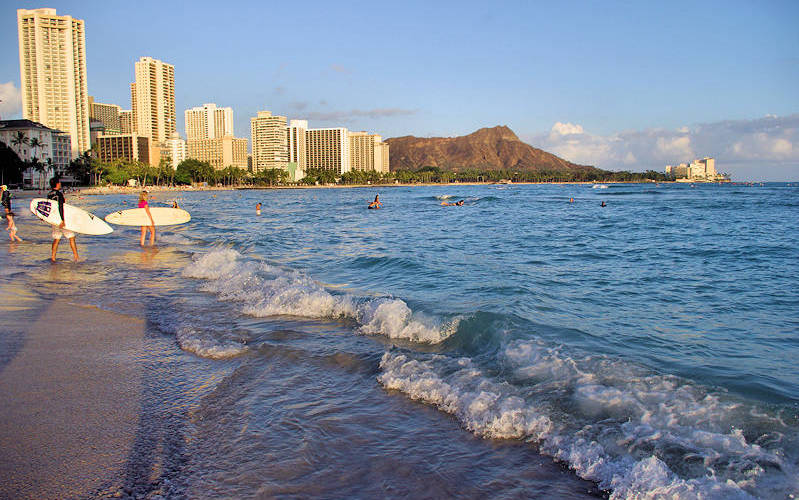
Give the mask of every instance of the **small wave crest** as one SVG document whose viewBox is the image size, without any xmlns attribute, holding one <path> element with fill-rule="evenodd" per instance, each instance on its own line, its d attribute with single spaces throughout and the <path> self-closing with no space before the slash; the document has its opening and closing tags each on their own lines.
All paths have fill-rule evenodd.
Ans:
<svg viewBox="0 0 799 500">
<path fill-rule="evenodd" d="M 213 335 L 203 333 L 194 328 L 184 327 L 179 329 L 176 336 L 179 347 L 185 351 L 192 353 L 200 357 L 214 359 L 226 359 L 235 357 L 245 353 L 250 349 L 245 344 L 237 343 L 230 341 L 224 341 Z"/>
<path fill-rule="evenodd" d="M 413 312 L 403 300 L 389 297 L 366 299 L 346 294 L 335 294 L 307 276 L 297 271 L 285 270 L 263 263 L 244 259 L 240 252 L 230 249 L 212 251 L 198 258 L 184 269 L 184 276 L 207 280 L 200 289 L 217 295 L 221 300 L 240 303 L 242 313 L 257 317 L 284 315 L 312 318 L 348 319 L 359 323 L 358 332 L 365 334 L 380 334 L 392 338 L 435 344 L 440 342 L 452 334 L 457 325 L 457 321 L 445 322 L 440 319 Z"/>
<path fill-rule="evenodd" d="M 580 477 L 597 482 L 600 488 L 610 491 L 612 498 L 720 498 L 783 497 L 796 490 L 797 457 L 787 458 L 786 453 L 796 445 L 796 431 L 787 427 L 779 417 L 670 376 L 657 375 L 619 360 L 598 356 L 575 357 L 537 341 L 517 340 L 508 343 L 500 354 L 507 379 L 498 379 L 495 370 L 484 369 L 474 359 L 432 355 L 420 360 L 394 351 L 383 354 L 378 379 L 385 388 L 401 391 L 413 399 L 423 401 L 456 416 L 467 429 L 482 437 L 527 440 L 536 443 L 541 452 L 568 464 Z"/>
</svg>

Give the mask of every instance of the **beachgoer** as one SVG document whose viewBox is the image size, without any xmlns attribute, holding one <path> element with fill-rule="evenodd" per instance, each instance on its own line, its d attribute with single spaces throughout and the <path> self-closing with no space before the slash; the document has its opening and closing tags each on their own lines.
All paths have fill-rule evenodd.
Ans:
<svg viewBox="0 0 799 500">
<path fill-rule="evenodd" d="M 75 262 L 79 259 L 75 238 L 75 234 L 71 231 L 65 229 L 64 208 L 65 199 L 61 189 L 61 181 L 54 177 L 50 179 L 51 189 L 47 195 L 47 199 L 57 201 L 58 207 L 58 212 L 61 218 L 61 223 L 57 226 L 53 225 L 52 234 L 53 240 L 51 250 L 51 261 L 55 262 L 57 250 L 61 238 L 65 237 L 69 240 L 69 244 L 72 250 Z"/>
<path fill-rule="evenodd" d="M 572 198 L 570 198 L 569 203 L 573 203 L 574 201 L 574 199 Z"/>
<path fill-rule="evenodd" d="M 606 207 L 606 204 L 603 200 L 600 205 L 602 207 Z"/>
<path fill-rule="evenodd" d="M 257 215 L 261 215 L 261 204 L 259 201 L 256 205 L 256 213 Z"/>
<path fill-rule="evenodd" d="M 2 205 L 5 209 L 5 213 L 8 223 L 6 230 L 9 231 L 9 234 L 11 241 L 21 241 L 23 240 L 16 235 L 17 229 L 14 219 L 14 214 L 11 208 L 11 194 L 6 185 L 1 185 L 0 189 L 2 189 Z"/>
<path fill-rule="evenodd" d="M 375 197 L 374 201 L 369 204 L 368 208 L 373 209 L 377 209 L 381 208 L 382 204 L 379 199 L 379 195 L 378 193 Z"/>
<path fill-rule="evenodd" d="M 179 208 L 178 202 L 175 199 L 172 203 L 172 208 L 177 208 L 175 209 Z"/>
<path fill-rule="evenodd" d="M 449 203 L 445 201 L 440 204 L 443 206 L 463 206 L 464 204 L 464 200 L 460 200 L 457 202 L 453 203 Z"/>
<path fill-rule="evenodd" d="M 145 237 L 148 230 L 150 233 L 150 245 L 152 246 L 155 241 L 155 227 L 154 223 L 147 199 L 148 199 L 148 191 L 142 191 L 139 196 L 138 208 L 144 208 L 146 212 L 151 223 L 151 225 L 147 226 L 141 226 L 141 231 L 140 246 L 144 246 L 145 242 Z"/>
</svg>

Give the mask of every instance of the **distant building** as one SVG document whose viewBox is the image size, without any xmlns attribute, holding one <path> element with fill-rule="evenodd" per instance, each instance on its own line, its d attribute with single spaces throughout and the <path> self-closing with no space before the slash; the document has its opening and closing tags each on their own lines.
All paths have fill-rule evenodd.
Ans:
<svg viewBox="0 0 799 500">
<path fill-rule="evenodd" d="M 120 134 L 129 134 L 134 132 L 133 119 L 133 114 L 132 110 L 120 110 L 119 114 L 120 128 Z"/>
<path fill-rule="evenodd" d="M 306 130 L 307 169 L 333 170 L 338 175 L 351 171 L 349 134 L 346 128 L 340 127 L 336 128 L 323 128 Z"/>
<path fill-rule="evenodd" d="M 715 159 L 711 157 L 704 157 L 706 158 L 693 160 L 691 163 L 682 163 L 675 166 L 667 165 L 665 170 L 666 174 L 674 176 L 677 181 L 694 182 L 708 181 L 712 182 L 728 180 L 728 178 L 718 173 L 715 167 Z"/>
<path fill-rule="evenodd" d="M 139 135 L 149 137 L 159 144 L 165 142 L 176 130 L 175 94 L 174 77 L 174 66 L 159 60 L 148 57 L 141 57 L 139 61 L 135 63 L 135 82 L 131 84 L 131 104 L 133 116 L 133 131 Z"/>
<path fill-rule="evenodd" d="M 153 165 L 157 165 L 160 159 L 160 152 L 157 156 L 154 150 L 151 146 L 151 141 L 149 137 L 139 135 L 135 133 L 123 134 L 105 135 L 99 136 L 97 140 L 98 148 L 98 156 L 101 162 L 110 163 L 117 161 L 132 162 L 141 162 Z"/>
<path fill-rule="evenodd" d="M 388 171 L 388 144 L 383 143 L 380 135 L 372 134 L 363 131 L 361 132 L 349 132 L 350 154 L 351 170 L 373 171 L 382 173 Z"/>
<path fill-rule="evenodd" d="M 92 147 L 97 144 L 97 138 L 101 135 L 106 135 L 106 128 L 103 122 L 96 120 L 90 120 L 90 135 Z M 114 135 L 113 133 L 109 135 Z"/>
<path fill-rule="evenodd" d="M 197 139 L 187 140 L 188 158 L 190 158 L 210 163 L 213 168 L 219 170 L 231 166 L 246 169 L 248 165 L 247 152 L 247 139 L 243 138 L 237 138 L 230 136 L 210 139 Z"/>
<path fill-rule="evenodd" d="M 301 179 L 305 176 L 305 171 L 307 168 L 307 141 L 306 132 L 308 128 L 308 122 L 305 120 L 291 120 L 287 132 L 289 173 L 292 181 L 297 181 Z"/>
<path fill-rule="evenodd" d="M 120 115 L 121 109 L 118 105 L 95 102 L 92 96 L 89 97 L 90 117 L 90 121 L 98 121 L 103 124 L 106 135 L 110 135 L 122 133 L 120 121 Z"/>
<path fill-rule="evenodd" d="M 27 187 L 38 187 L 40 182 L 45 182 L 55 174 L 61 177 L 64 183 L 70 183 L 74 181 L 68 173 L 68 168 L 72 157 L 71 134 L 47 127 L 42 124 L 25 119 L 21 120 L 0 120 L 0 141 L 16 152 L 21 161 L 32 161 L 34 157 L 45 166 L 45 171 L 40 173 L 31 168 L 23 172 L 23 184 Z M 42 145 L 34 148 L 30 145 L 30 141 L 35 138 Z M 21 134 L 25 141 L 15 145 L 17 138 Z"/>
<path fill-rule="evenodd" d="M 233 111 L 231 107 L 219 108 L 213 103 L 207 103 L 202 106 L 189 109 L 184 112 L 185 118 L 186 136 L 188 140 L 199 139 L 218 138 L 234 135 L 233 122 Z"/>
<path fill-rule="evenodd" d="M 188 158 L 188 154 L 187 143 L 175 132 L 165 143 L 161 151 L 161 158 L 167 159 L 171 167 L 176 170 L 178 165 L 183 161 Z"/>
<path fill-rule="evenodd" d="M 90 148 L 90 125 L 88 101 L 84 21 L 67 15 L 58 16 L 53 8 L 42 8 L 33 10 L 17 9 L 21 90 L 23 118 L 69 134 L 71 146 L 71 157 L 76 157 Z"/>
<path fill-rule="evenodd" d="M 289 159 L 287 135 L 287 118 L 283 116 L 273 115 L 268 111 L 258 111 L 257 116 L 251 118 L 251 130 L 253 165 L 253 172 L 258 172 L 269 169 L 286 169 Z"/>
</svg>

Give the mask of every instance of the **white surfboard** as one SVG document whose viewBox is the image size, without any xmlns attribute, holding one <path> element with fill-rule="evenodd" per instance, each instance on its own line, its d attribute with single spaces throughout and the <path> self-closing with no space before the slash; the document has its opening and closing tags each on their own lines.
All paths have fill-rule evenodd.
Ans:
<svg viewBox="0 0 799 500">
<path fill-rule="evenodd" d="M 111 233 L 114 229 L 106 223 L 100 218 L 86 211 L 74 206 L 65 203 L 63 206 L 64 212 L 65 225 L 64 229 L 77 233 L 92 235 L 101 235 Z M 31 212 L 40 219 L 49 224 L 58 226 L 62 221 L 59 213 L 57 201 L 40 198 L 35 198 L 31 200 L 30 207 Z"/>
<path fill-rule="evenodd" d="M 105 218 L 106 221 L 113 224 L 131 226 L 149 226 L 151 222 L 144 208 L 137 208 L 118 211 L 107 215 Z M 180 224 L 188 222 L 191 218 L 190 214 L 183 209 L 166 207 L 149 207 L 153 220 L 154 225 L 158 226 Z"/>
</svg>

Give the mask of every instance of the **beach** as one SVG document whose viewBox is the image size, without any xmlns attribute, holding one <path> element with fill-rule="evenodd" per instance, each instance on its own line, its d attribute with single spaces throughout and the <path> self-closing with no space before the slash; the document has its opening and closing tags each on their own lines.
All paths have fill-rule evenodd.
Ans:
<svg viewBox="0 0 799 500">
<path fill-rule="evenodd" d="M 796 214 L 792 187 L 611 185 L 602 191 L 583 185 L 398 186 L 380 193 L 382 210 L 365 210 L 374 193 L 362 189 L 226 190 L 156 195 L 161 204 L 177 197 L 193 219 L 186 225 L 159 227 L 156 247 L 138 247 L 138 228 L 117 227 L 109 236 L 77 236 L 81 262 L 73 263 L 63 242 L 56 264 L 49 263 L 50 231 L 19 203 L 17 222 L 24 244 L 3 243 L 0 321 L 0 498 L 250 498 L 294 497 L 631 498 L 665 493 L 676 498 L 784 498 L 797 494 L 799 374 L 795 366 L 796 292 L 796 234 L 782 226 Z M 72 192 L 66 200 L 100 216 L 134 203 L 138 189 L 95 196 Z M 442 201 L 462 200 L 464 206 L 441 206 Z"/>
</svg>

